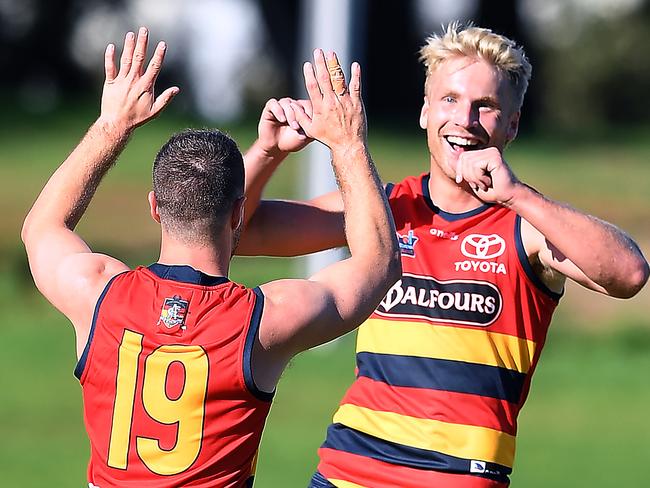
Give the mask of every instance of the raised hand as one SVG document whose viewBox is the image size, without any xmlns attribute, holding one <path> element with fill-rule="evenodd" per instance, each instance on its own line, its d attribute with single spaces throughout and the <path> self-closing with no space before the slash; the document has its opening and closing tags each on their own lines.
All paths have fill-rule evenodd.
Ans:
<svg viewBox="0 0 650 488">
<path fill-rule="evenodd" d="M 358 63 L 352 63 L 349 90 L 341 89 L 337 82 L 338 95 L 334 90 L 325 56 L 322 50 L 318 49 L 314 51 L 314 64 L 306 62 L 303 68 L 306 87 L 312 107 L 311 117 L 305 111 L 302 106 L 296 103 L 291 103 L 296 119 L 307 135 L 320 141 L 333 150 L 339 147 L 346 147 L 361 141 L 365 145 L 366 135 L 366 121 L 365 112 L 361 95 L 360 67 Z M 338 64 L 335 53 L 328 53 L 329 65 Z M 340 77 L 343 73 L 338 73 L 335 80 L 340 82 Z"/>
<path fill-rule="evenodd" d="M 283 98 L 279 100 L 270 99 L 266 104 L 262 112 L 258 126 L 258 141 L 262 150 L 269 156 L 277 156 L 283 153 L 295 152 L 302 149 L 314 139 L 307 136 L 297 121 L 292 106 L 292 102 L 300 105 L 305 113 L 311 118 L 312 112 L 311 103 L 306 100 L 295 100 L 288 98 Z"/>
<path fill-rule="evenodd" d="M 456 170 L 456 182 L 460 184 L 463 180 L 467 182 L 476 195 L 484 202 L 508 205 L 511 201 L 517 188 L 522 185 L 503 158 L 501 153 L 495 146 L 486 149 L 463 152 L 458 159 Z"/>
<path fill-rule="evenodd" d="M 101 112 L 100 119 L 111 124 L 120 129 L 129 131 L 155 117 L 168 105 L 171 100 L 179 91 L 179 87 L 170 87 L 157 97 L 154 93 L 154 86 L 162 65 L 167 45 L 162 41 L 158 43 L 151 60 L 145 69 L 145 63 L 148 41 L 148 32 L 146 28 L 140 27 L 137 38 L 133 32 L 126 33 L 123 50 L 120 60 L 119 72 L 114 59 L 115 47 L 112 43 L 108 45 L 105 52 L 105 80 L 101 104 Z"/>
</svg>

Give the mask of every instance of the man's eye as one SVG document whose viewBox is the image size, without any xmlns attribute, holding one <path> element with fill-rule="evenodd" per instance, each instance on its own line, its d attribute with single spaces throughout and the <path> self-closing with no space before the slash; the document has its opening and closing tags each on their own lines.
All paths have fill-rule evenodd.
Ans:
<svg viewBox="0 0 650 488">
<path fill-rule="evenodd" d="M 448 103 L 453 103 L 457 100 L 453 97 L 451 96 L 447 96 L 443 98 L 443 102 L 444 101 Z"/>
</svg>

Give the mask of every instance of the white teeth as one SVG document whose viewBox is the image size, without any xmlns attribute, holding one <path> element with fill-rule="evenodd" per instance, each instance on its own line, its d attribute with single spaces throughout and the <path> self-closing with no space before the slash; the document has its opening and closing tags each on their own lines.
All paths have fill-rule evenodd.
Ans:
<svg viewBox="0 0 650 488">
<path fill-rule="evenodd" d="M 454 136 L 447 136 L 447 138 L 448 142 L 456 145 L 463 146 L 474 146 L 478 145 L 478 141 L 474 140 L 467 139 L 462 137 Z"/>
</svg>

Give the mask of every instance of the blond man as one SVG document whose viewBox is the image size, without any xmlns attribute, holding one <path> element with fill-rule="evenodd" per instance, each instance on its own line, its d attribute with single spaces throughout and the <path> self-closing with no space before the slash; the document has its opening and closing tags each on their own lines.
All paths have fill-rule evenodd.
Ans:
<svg viewBox="0 0 650 488">
<path fill-rule="evenodd" d="M 404 273 L 357 334 L 357 377 L 342 400 L 319 452 L 320 462 L 310 487 L 506 487 L 514 463 L 517 416 L 525 400 L 553 313 L 563 293 L 567 278 L 601 294 L 622 298 L 634 296 L 648 280 L 648 264 L 634 241 L 615 226 L 549 199 L 519 180 L 503 157 L 504 150 L 517 134 L 521 107 L 532 69 L 522 49 L 510 40 L 487 29 L 451 24 L 442 34 L 430 37 L 420 53 L 427 72 L 420 124 L 426 131 L 430 156 L 428 172 L 385 187 L 395 220 Z M 284 255 L 299 254 L 345 244 L 339 195 L 334 193 L 304 203 L 262 202 L 249 224 L 242 252 Z M 255 200 L 284 153 L 277 151 L 273 157 L 247 157 L 248 195 Z M 272 113 L 279 113 L 278 123 L 296 127 L 286 99 L 268 104 Z M 301 239 L 286 240 L 282 230 L 286 223 L 301 231 Z"/>
</svg>

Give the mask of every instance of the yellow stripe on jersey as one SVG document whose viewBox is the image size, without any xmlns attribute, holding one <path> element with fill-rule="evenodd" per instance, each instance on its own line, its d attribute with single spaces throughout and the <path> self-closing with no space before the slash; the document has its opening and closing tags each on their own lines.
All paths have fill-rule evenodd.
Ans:
<svg viewBox="0 0 650 488">
<path fill-rule="evenodd" d="M 536 347 L 535 342 L 500 333 L 490 332 L 484 329 L 471 329 L 434 325 L 429 323 L 385 320 L 379 319 L 368 319 L 359 329 L 357 339 L 357 352 L 367 352 L 431 358 L 459 361 L 501 367 L 522 373 L 528 373 Z"/>
<path fill-rule="evenodd" d="M 387 441 L 413 447 L 437 452 L 466 459 L 493 462 L 509 467 L 513 465 L 515 449 L 515 437 L 490 428 L 449 423 L 431 419 L 422 419 L 389 412 L 380 412 L 350 404 L 342 404 L 334 416 L 333 421 Z"/>
<path fill-rule="evenodd" d="M 339 488 L 367 488 L 367 487 L 353 483 L 348 481 L 336 479 L 328 479 L 328 481 L 336 487 Z"/>
</svg>

